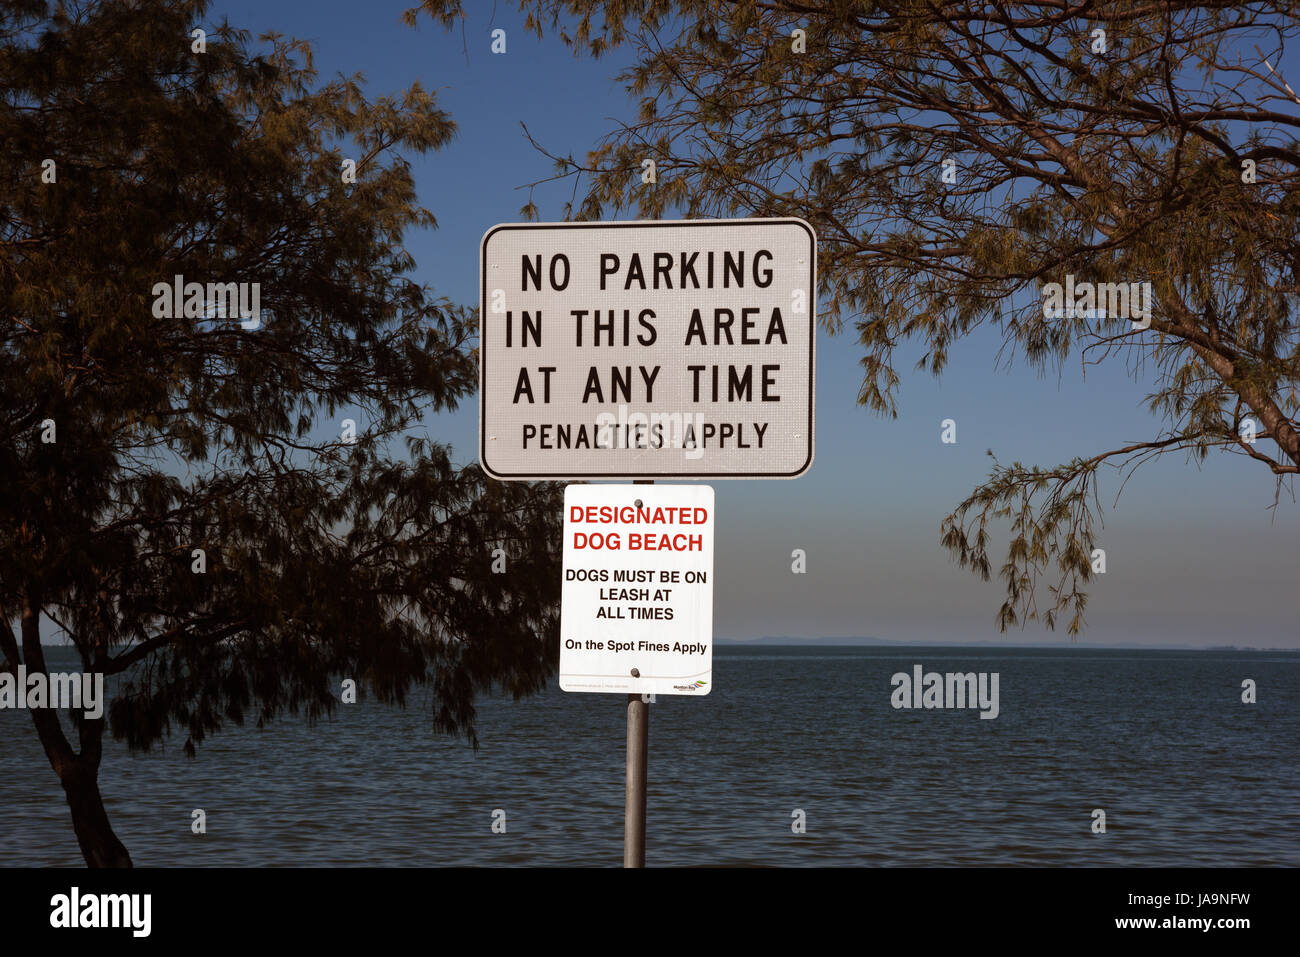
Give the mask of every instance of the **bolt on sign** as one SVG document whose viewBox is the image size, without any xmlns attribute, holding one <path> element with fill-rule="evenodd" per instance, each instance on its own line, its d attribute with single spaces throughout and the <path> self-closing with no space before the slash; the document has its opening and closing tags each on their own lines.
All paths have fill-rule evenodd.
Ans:
<svg viewBox="0 0 1300 957">
<path fill-rule="evenodd" d="M 703 695 L 711 690 L 713 582 L 714 490 L 706 485 L 605 485 L 568 485 L 565 500 L 559 684 L 563 691 L 580 692 Z"/>
<path fill-rule="evenodd" d="M 480 464 L 496 479 L 669 478 L 793 478 L 807 471 L 813 460 L 816 269 L 816 240 L 812 227 L 798 218 L 553 224 L 501 224 L 487 231 L 481 243 L 480 376 Z"/>
</svg>

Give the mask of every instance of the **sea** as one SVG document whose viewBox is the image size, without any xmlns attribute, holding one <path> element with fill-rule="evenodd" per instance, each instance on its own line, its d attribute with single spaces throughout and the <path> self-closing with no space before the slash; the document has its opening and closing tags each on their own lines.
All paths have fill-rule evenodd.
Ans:
<svg viewBox="0 0 1300 957">
<path fill-rule="evenodd" d="M 1081 640 L 1058 648 L 718 646 L 710 694 L 698 697 L 659 695 L 650 707 L 646 859 L 648 866 L 1054 866 L 1300 866 L 1300 653 L 1098 649 Z M 478 701 L 479 747 L 431 732 L 430 698 L 415 693 L 404 709 L 363 700 L 314 725 L 289 715 L 263 728 L 233 727 L 205 740 L 192 760 L 182 753 L 183 734 L 146 753 L 130 754 L 121 742 L 107 742 L 100 779 L 110 820 L 137 865 L 177 867 L 348 866 L 622 866 L 627 696 L 565 693 L 554 687 L 531 698 L 485 697 Z M 61 789 L 24 710 L 0 710 L 0 866 L 80 866 L 82 862 Z M 895 708 L 893 675 L 923 671 L 998 674 L 998 717 L 981 720 L 978 708 Z M 50 670 L 80 670 L 68 649 L 47 649 Z M 1242 702 L 1244 681 L 1254 681 L 1256 703 Z M 206 831 L 192 828 L 201 808 Z"/>
</svg>

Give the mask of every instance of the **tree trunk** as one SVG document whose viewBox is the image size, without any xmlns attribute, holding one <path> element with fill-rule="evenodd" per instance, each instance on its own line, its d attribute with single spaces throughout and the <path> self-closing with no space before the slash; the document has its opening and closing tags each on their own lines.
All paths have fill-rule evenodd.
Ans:
<svg viewBox="0 0 1300 957">
<path fill-rule="evenodd" d="M 70 808 L 74 828 L 85 862 L 92 867 L 132 867 L 130 856 L 110 825 L 98 784 L 98 774 L 101 762 L 104 718 L 82 720 L 78 729 L 82 750 L 79 755 L 72 749 L 55 710 L 50 708 L 34 708 L 29 711 L 47 758 L 60 780 Z M 22 609 L 21 626 L 23 657 L 30 673 L 48 674 L 39 632 L 40 603 L 33 588 L 25 598 Z M 14 650 L 12 634 L 6 634 L 6 658 Z"/>
<path fill-rule="evenodd" d="M 98 784 L 98 761 L 89 767 L 83 760 L 79 760 L 70 767 L 65 768 L 61 780 L 71 812 L 74 829 L 85 860 L 90 867 L 133 867 L 128 851 L 113 831 L 104 806 Z"/>
</svg>

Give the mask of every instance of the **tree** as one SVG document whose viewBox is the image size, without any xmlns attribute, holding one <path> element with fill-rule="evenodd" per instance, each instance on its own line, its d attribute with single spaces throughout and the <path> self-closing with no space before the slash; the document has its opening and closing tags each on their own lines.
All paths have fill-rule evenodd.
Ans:
<svg viewBox="0 0 1300 957">
<path fill-rule="evenodd" d="M 130 865 L 100 797 L 98 774 L 105 730 L 141 750 L 178 731 L 187 753 L 226 724 L 302 712 L 311 721 L 335 708 L 342 678 L 352 678 L 383 702 L 402 703 L 413 684 L 433 687 L 432 728 L 474 737 L 474 693 L 499 686 L 519 697 L 541 687 L 557 659 L 559 489 L 552 485 L 499 484 L 451 461 L 451 451 L 418 429 L 421 415 L 453 407 L 476 387 L 473 316 L 407 277 L 414 264 L 401 243 L 405 229 L 433 224 L 399 149 L 421 153 L 446 144 L 455 126 L 421 87 L 369 101 L 354 76 L 318 84 L 308 45 L 270 34 L 250 53 L 248 35 L 225 24 L 199 35 L 207 0 L 61 3 L 25 0 L 0 7 L 0 133 L 11 170 L 0 187 L 0 330 L 0 645 L 5 673 L 49 673 L 40 640 L 43 621 L 73 644 L 86 672 L 108 675 L 117 691 L 104 718 L 73 710 L 70 729 L 50 708 L 31 711 L 42 746 L 66 794 L 79 847 L 90 865 Z M 492 574 L 502 555 L 509 574 Z"/>
<path fill-rule="evenodd" d="M 913 340 L 925 351 L 917 367 L 941 373 L 953 342 L 982 325 L 998 330 L 1005 354 L 1048 369 L 1077 354 L 1083 363 L 1125 363 L 1134 380 L 1152 385 L 1147 404 L 1159 422 L 1151 438 L 1048 467 L 1000 464 L 942 523 L 941 541 L 962 565 L 990 578 L 990 523 L 1009 524 L 1000 627 L 1041 618 L 1049 628 L 1067 611 L 1071 636 L 1083 625 L 1099 467 L 1107 463 L 1128 474 L 1155 457 L 1181 451 L 1200 461 L 1215 451 L 1247 456 L 1276 476 L 1279 494 L 1300 470 L 1300 336 L 1297 332 L 1300 97 L 1279 70 L 1300 26 L 1293 3 L 1245 0 L 1018 3 L 915 0 L 769 0 L 758 4 L 721 0 L 520 0 L 531 30 L 554 29 L 577 53 L 600 57 L 619 46 L 631 46 L 635 63 L 618 76 L 641 102 L 637 121 L 616 128 L 581 160 L 555 155 L 555 177 L 583 177 L 588 190 L 564 215 L 589 220 L 631 209 L 641 216 L 800 216 L 817 229 L 826 326 L 836 332 L 852 317 L 864 352 L 860 404 L 895 416 L 896 352 Z M 1072 279 L 1107 297 L 1095 317 L 1084 293 L 1059 317 L 1045 309 Z M 462 12 L 458 0 L 425 0 L 407 19 L 426 13 L 449 25 Z M 1118 299 L 1118 282 L 1152 297 L 1150 315 Z M 657 163 L 657 183 L 638 177 L 645 157 Z M 1044 575 L 1051 601 L 1037 604 Z"/>
</svg>

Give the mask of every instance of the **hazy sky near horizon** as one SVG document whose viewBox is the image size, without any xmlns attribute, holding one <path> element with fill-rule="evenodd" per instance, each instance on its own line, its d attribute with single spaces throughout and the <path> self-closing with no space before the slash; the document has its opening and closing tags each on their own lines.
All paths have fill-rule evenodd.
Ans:
<svg viewBox="0 0 1300 957">
<path fill-rule="evenodd" d="M 1077 356 L 1057 376 L 1041 377 L 1023 364 L 996 366 L 999 339 L 986 331 L 959 342 L 941 379 L 911 369 L 924 350 L 917 342 L 900 351 L 899 419 L 884 419 L 857 405 L 860 351 L 852 332 L 818 336 L 816 458 L 810 473 L 792 481 L 717 481 L 715 628 L 718 638 L 774 636 L 875 636 L 908 642 L 998 639 L 996 617 L 1004 592 L 1001 581 L 982 582 L 953 563 L 939 543 L 940 520 L 989 472 L 988 448 L 1002 461 L 1048 466 L 1154 436 L 1159 423 L 1142 408 L 1148 384 L 1131 382 L 1123 366 L 1089 368 L 1085 379 Z M 516 188 L 551 175 L 551 163 L 527 144 L 520 122 L 552 153 L 582 156 L 619 118 L 632 119 L 636 108 L 613 78 L 625 54 L 596 63 L 574 59 L 558 38 L 532 36 L 512 3 L 471 3 L 466 29 L 448 32 L 423 17 L 415 30 L 400 23 L 412 0 L 377 0 L 362 7 L 340 0 L 215 3 L 208 18 L 258 33 L 270 29 L 312 42 L 321 79 L 361 71 L 370 97 L 399 92 L 417 80 L 434 91 L 459 128 L 447 149 L 411 159 L 421 202 L 434 212 L 440 228 L 409 234 L 406 244 L 418 264 L 414 277 L 461 304 L 477 305 L 478 241 L 492 224 L 517 221 L 529 191 Z M 1300 507 L 1285 494 L 1273 514 L 1274 482 L 1266 468 L 1237 456 L 1219 455 L 1198 468 L 1178 454 L 1143 467 L 1114 504 L 1119 478 L 1108 471 L 1101 484 L 1107 573 L 1093 582 L 1081 641 L 1300 647 Z M 428 420 L 430 434 L 453 445 L 460 463 L 476 458 L 477 405 L 471 400 L 459 412 Z M 571 181 L 535 191 L 541 221 L 560 220 Z M 1061 626 L 1054 634 L 1034 623 L 1004 640 L 1071 642 Z M 940 422 L 947 417 L 957 421 L 958 443 L 941 444 Z M 489 30 L 507 30 L 507 54 L 491 54 Z M 791 573 L 791 551 L 807 552 L 807 574 Z M 998 536 L 990 558 L 999 565 L 1006 537 Z M 1283 62 L 1279 69 L 1296 86 L 1300 71 Z"/>
</svg>

